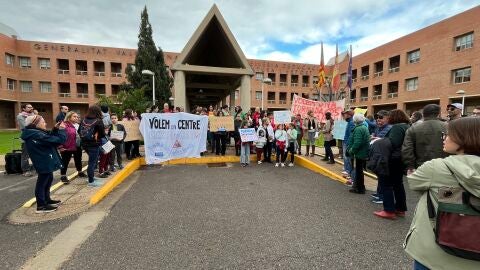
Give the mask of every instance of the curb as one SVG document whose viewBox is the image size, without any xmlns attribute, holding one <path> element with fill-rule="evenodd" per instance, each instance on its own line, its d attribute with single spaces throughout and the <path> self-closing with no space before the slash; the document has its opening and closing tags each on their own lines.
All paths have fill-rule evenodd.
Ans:
<svg viewBox="0 0 480 270">
<path fill-rule="evenodd" d="M 36 199 L 35 197 L 26 202 L 21 206 L 24 208 L 28 208 L 32 206 L 32 205 L 36 203 Z M 65 184 L 61 181 L 56 184 L 52 186 L 51 185 L 50 192 L 51 192 L 55 191 Z M 76 177 L 77 177 L 78 173 L 77 171 L 67 177 L 68 180 L 70 181 Z M 87 168 L 89 166 L 85 166 L 82 168 L 82 172 L 84 172 Z"/>
<path fill-rule="evenodd" d="M 376 175 L 364 170 L 364 175 L 368 176 L 378 181 L 378 179 Z M 335 159 L 335 162 L 339 164 L 344 165 L 344 162 L 342 161 L 337 160 L 339 159 Z M 314 154 L 321 157 L 325 157 L 325 155 L 319 154 Z"/>
<path fill-rule="evenodd" d="M 314 172 L 319 173 L 323 175 L 336 181 L 338 181 L 344 184 L 348 181 L 340 175 L 337 174 L 333 172 L 322 167 L 316 163 L 305 158 L 300 156 L 295 156 L 295 163 L 301 166 Z"/>
</svg>

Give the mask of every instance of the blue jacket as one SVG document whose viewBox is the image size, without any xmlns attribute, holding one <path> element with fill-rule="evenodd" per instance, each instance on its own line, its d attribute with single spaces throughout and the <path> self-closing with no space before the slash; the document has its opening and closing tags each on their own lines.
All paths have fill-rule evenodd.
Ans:
<svg viewBox="0 0 480 270">
<path fill-rule="evenodd" d="M 344 141 L 348 147 L 350 135 L 352 134 L 353 130 L 355 127 L 355 125 L 353 121 L 353 117 L 346 119 L 347 123 L 346 130 L 345 129 Z M 368 124 L 365 120 L 362 124 L 368 128 Z"/>
<path fill-rule="evenodd" d="M 66 140 L 66 134 L 64 130 L 55 130 L 50 132 L 34 128 L 28 128 L 28 127 L 23 130 L 21 137 L 25 142 L 27 151 L 38 174 L 39 173 L 50 173 L 62 168 L 62 163 L 57 150 L 57 147 L 63 144 Z"/>
</svg>

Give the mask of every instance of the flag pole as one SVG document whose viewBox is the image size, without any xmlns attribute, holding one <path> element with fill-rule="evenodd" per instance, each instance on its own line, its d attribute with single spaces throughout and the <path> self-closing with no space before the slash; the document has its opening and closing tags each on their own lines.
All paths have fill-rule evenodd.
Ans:
<svg viewBox="0 0 480 270">
<path fill-rule="evenodd" d="M 349 80 L 350 80 L 350 84 L 348 88 L 348 94 L 347 99 L 348 103 L 348 108 L 350 107 L 351 97 L 351 88 L 353 84 L 353 80 L 351 70 L 349 75 L 351 77 L 346 79 Z M 349 62 L 349 68 L 351 69 L 352 67 L 350 65 L 352 58 L 352 46 L 350 43 Z"/>
</svg>

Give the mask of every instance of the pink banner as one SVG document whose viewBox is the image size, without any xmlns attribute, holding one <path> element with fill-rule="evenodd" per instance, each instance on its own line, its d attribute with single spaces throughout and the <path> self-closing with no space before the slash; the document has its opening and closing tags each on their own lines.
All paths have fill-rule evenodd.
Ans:
<svg viewBox="0 0 480 270">
<path fill-rule="evenodd" d="M 345 99 L 329 102 L 323 102 L 311 100 L 299 97 L 298 95 L 294 95 L 291 111 L 293 117 L 299 113 L 303 118 L 307 116 L 308 111 L 312 110 L 316 118 L 321 122 L 325 122 L 325 113 L 330 111 L 333 119 L 341 119 L 341 113 L 344 109 L 345 103 Z"/>
</svg>

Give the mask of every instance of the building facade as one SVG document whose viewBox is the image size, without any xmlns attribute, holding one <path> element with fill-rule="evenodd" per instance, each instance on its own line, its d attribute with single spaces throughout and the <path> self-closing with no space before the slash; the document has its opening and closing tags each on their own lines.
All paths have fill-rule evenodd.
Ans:
<svg viewBox="0 0 480 270">
<path fill-rule="evenodd" d="M 348 57 L 340 57 L 341 83 L 341 96 L 346 96 L 348 106 L 366 107 L 370 113 L 383 109 L 403 109 L 410 113 L 430 103 L 437 103 L 443 107 L 452 102 L 465 102 L 465 113 L 471 112 L 475 106 L 480 105 L 480 52 L 473 42 L 479 38 L 480 26 L 480 6 L 469 10 L 361 54 L 353 58 L 353 90 L 346 89 Z M 66 105 L 82 114 L 86 112 L 89 105 L 95 103 L 99 95 L 111 96 L 118 94 L 120 84 L 126 81 L 125 68 L 134 62 L 136 50 L 131 49 L 20 40 L 13 33 L 0 33 L 0 129 L 15 128 L 15 116 L 20 110 L 21 103 L 31 103 L 47 120 L 53 121 L 61 105 Z M 322 100 L 327 98 L 328 90 L 324 87 L 320 89 L 315 87 L 319 65 L 249 59 L 248 63 L 253 71 L 249 76 L 250 83 L 250 106 L 273 110 L 290 109 L 294 94 L 307 98 Z M 242 104 L 239 89 L 231 89 L 230 98 L 223 98 L 219 103 Z M 165 52 L 165 62 L 170 68 L 174 65 L 180 53 Z M 331 74 L 332 67 L 327 65 L 327 74 Z"/>
</svg>

